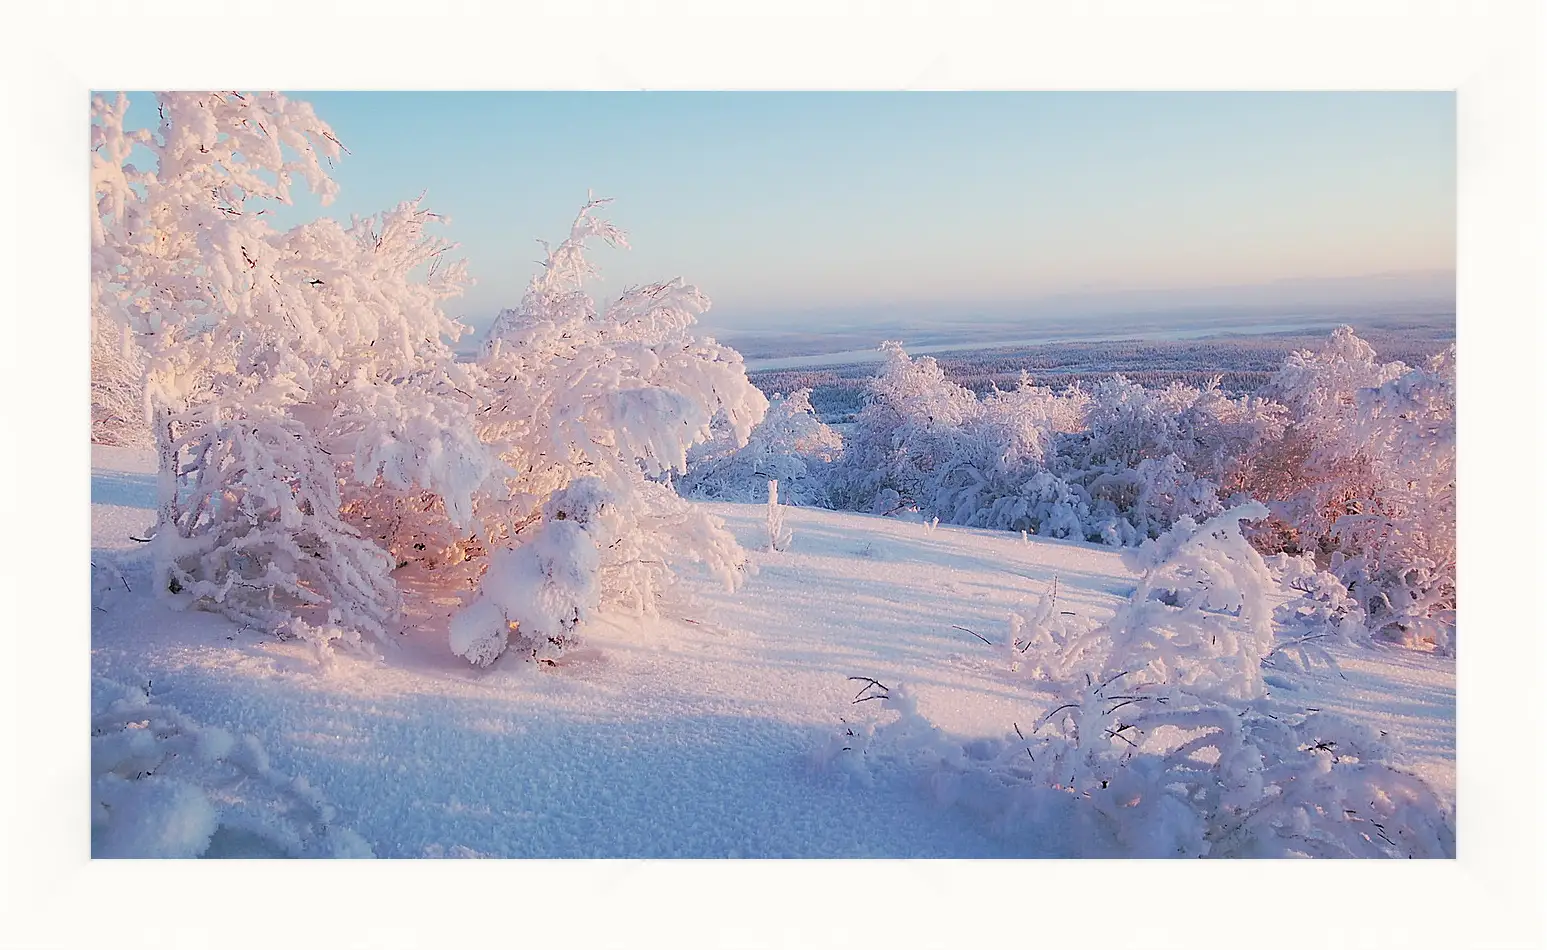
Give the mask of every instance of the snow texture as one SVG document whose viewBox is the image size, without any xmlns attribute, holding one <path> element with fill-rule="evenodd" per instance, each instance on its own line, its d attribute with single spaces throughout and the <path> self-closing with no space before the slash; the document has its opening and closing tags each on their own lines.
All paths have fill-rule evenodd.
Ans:
<svg viewBox="0 0 1547 950">
<path fill-rule="evenodd" d="M 1177 812 L 1128 842 L 1081 828 L 1070 793 L 1052 788 L 1033 797 L 1042 807 L 1008 821 L 1009 795 L 972 792 L 991 772 L 975 768 L 953 776 L 891 756 L 885 734 L 854 767 L 848 751 L 821 762 L 835 730 L 877 728 L 898 714 L 881 701 L 852 704 L 859 675 L 911 693 L 917 713 L 973 763 L 1027 756 L 1013 729 L 1027 733 L 1068 694 L 1063 684 L 1035 673 L 1059 638 L 1105 623 L 1130 601 L 1141 580 L 1109 547 L 947 526 L 926 534 L 917 521 L 783 506 L 799 543 L 762 564 L 733 595 L 709 575 L 687 574 L 654 616 L 604 608 L 592 620 L 585 644 L 538 665 L 510 653 L 481 670 L 450 654 L 445 633 L 458 598 L 428 597 L 408 616 L 409 630 L 383 661 L 345 652 L 324 665 L 309 644 L 261 636 L 212 613 L 179 613 L 150 594 L 145 546 L 129 539 L 154 520 L 154 499 L 113 488 L 155 469 L 152 456 L 96 446 L 93 492 L 116 503 L 93 505 L 93 562 L 114 562 L 127 584 L 109 576 L 93 610 L 93 674 L 119 683 L 152 684 L 151 700 L 234 736 L 254 735 L 279 776 L 304 774 L 337 811 L 336 819 L 383 857 L 1002 857 L 1165 852 L 1199 841 L 1197 821 Z M 1283 688 L 1265 682 L 1264 715 L 1336 714 L 1406 748 L 1404 764 L 1452 808 L 1455 784 L 1455 660 L 1431 653 L 1330 642 L 1342 672 L 1282 670 Z M 185 793 L 156 791 L 145 804 L 187 819 L 168 826 L 166 844 L 197 845 L 198 808 Z M 764 505 L 709 505 L 749 551 L 766 538 Z M 236 852 L 273 848 L 274 832 L 260 837 L 214 834 Z M 1418 808 L 1421 788 L 1397 787 L 1392 808 Z M 1274 607 L 1300 594 L 1275 586 L 1267 596 Z M 1036 640 L 1020 657 L 1011 669 L 1013 640 Z M 1067 728 L 1061 719 L 1044 725 L 1036 741 Z M 1307 752 L 1295 761 L 1312 765 L 1325 752 Z M 1009 613 L 1028 618 L 1014 634 Z M 105 691 L 96 709 L 120 697 Z"/>
</svg>

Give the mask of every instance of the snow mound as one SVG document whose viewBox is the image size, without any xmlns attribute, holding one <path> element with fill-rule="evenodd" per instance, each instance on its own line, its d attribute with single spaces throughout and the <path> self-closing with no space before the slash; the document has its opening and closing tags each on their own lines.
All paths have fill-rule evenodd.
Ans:
<svg viewBox="0 0 1547 950">
<path fill-rule="evenodd" d="M 251 734 L 238 739 L 221 728 L 201 725 L 172 707 L 151 702 L 145 690 L 104 682 L 98 685 L 122 695 L 92 718 L 92 857 L 177 858 L 208 856 L 373 857 L 371 848 L 357 833 L 336 824 L 336 811 L 302 776 L 289 777 L 273 769 L 264 749 Z"/>
</svg>

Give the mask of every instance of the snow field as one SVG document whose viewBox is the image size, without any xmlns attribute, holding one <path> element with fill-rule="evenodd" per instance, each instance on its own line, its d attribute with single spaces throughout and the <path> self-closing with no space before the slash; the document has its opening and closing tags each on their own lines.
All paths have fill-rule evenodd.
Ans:
<svg viewBox="0 0 1547 950">
<path fill-rule="evenodd" d="M 998 738 L 1046 713 L 1052 697 L 1008 663 L 1009 612 L 1027 616 L 1057 574 L 1060 609 L 1094 621 L 1106 618 L 1135 587 L 1117 552 L 1096 546 L 812 509 L 786 508 L 790 550 L 754 554 L 757 569 L 734 594 L 706 574 L 691 572 L 652 618 L 605 612 L 584 630 L 583 643 L 547 667 L 507 654 L 486 670 L 471 668 L 447 648 L 446 629 L 456 597 L 421 604 L 382 662 L 336 653 L 325 664 L 307 643 L 274 641 L 209 613 L 178 613 L 150 597 L 138 544 L 124 539 L 154 518 L 144 497 L 112 486 L 134 485 L 135 466 L 97 448 L 93 514 L 93 561 L 114 560 L 126 583 L 98 583 L 93 622 L 93 675 L 150 687 L 150 697 L 212 727 L 257 737 L 280 772 L 304 776 L 378 856 L 603 857 L 1001 857 L 1061 854 L 1055 826 L 1006 828 L 946 802 L 905 770 L 875 769 L 866 779 L 817 763 L 841 721 L 887 718 L 880 702 L 853 703 L 861 676 L 909 688 L 923 717 L 962 742 Z M 1273 699 L 1340 711 L 1405 740 L 1422 775 L 1449 801 L 1454 795 L 1454 661 L 1397 649 L 1345 648 L 1336 654 L 1347 680 L 1328 672 L 1278 675 Z M 751 552 L 766 545 L 766 509 L 759 505 L 707 505 Z"/>
</svg>

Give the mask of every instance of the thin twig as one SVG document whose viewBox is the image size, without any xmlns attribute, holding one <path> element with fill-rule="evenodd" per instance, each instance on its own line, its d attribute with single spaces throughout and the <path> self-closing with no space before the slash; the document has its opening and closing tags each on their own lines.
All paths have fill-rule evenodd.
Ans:
<svg viewBox="0 0 1547 950">
<path fill-rule="evenodd" d="M 1042 718 L 1034 729 L 1034 733 L 1049 721 L 1053 715 L 1062 710 L 1066 709 L 1079 707 L 1079 703 L 1070 702 L 1059 706 L 1053 709 Z"/>
<path fill-rule="evenodd" d="M 877 681 L 868 677 L 862 677 L 850 676 L 849 681 L 861 681 L 866 684 L 856 695 L 852 703 L 856 703 L 872 699 L 884 699 L 889 697 L 889 688 Z M 879 688 L 884 693 L 865 697 L 866 692 L 873 688 Z"/>
<path fill-rule="evenodd" d="M 1132 747 L 1136 749 L 1138 748 L 1137 744 L 1133 742 L 1119 732 L 1110 730 L 1106 731 L 1106 736 L 1117 738 L 1127 743 Z"/>
<path fill-rule="evenodd" d="M 1028 742 L 1019 728 L 1017 723 L 1012 722 L 1012 724 L 1018 737 L 1025 743 Z M 1035 758 L 1028 745 L 1025 746 L 1028 756 L 1032 762 L 1035 762 Z"/>
<path fill-rule="evenodd" d="M 1285 641 L 1275 646 L 1264 659 L 1270 657 L 1286 648 L 1310 641 L 1324 638 L 1331 635 L 1323 633 L 1303 637 Z"/>
<path fill-rule="evenodd" d="M 970 634 L 976 637 L 992 647 L 993 643 L 986 638 L 972 630 L 963 626 L 952 624 L 953 629 L 961 630 Z"/>
<path fill-rule="evenodd" d="M 1095 691 L 1099 694 L 1101 690 L 1123 676 L 1127 676 L 1130 671 L 1121 671 L 1102 683 L 1100 686 L 1096 687 Z"/>
</svg>

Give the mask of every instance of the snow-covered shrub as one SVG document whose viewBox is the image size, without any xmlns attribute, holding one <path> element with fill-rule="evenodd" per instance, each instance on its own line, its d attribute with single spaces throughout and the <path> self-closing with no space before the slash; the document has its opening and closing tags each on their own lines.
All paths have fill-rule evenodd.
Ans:
<svg viewBox="0 0 1547 950">
<path fill-rule="evenodd" d="M 1130 469 L 1144 460 L 1174 454 L 1185 436 L 1180 414 L 1196 399 L 1199 391 L 1178 382 L 1164 389 L 1150 390 L 1118 374 L 1097 383 L 1091 391 L 1085 414 L 1085 424 L 1079 440 L 1062 440 L 1060 447 L 1075 468 Z"/>
<path fill-rule="evenodd" d="M 1087 397 L 1077 389 L 1060 396 L 1031 384 L 1026 377 L 1015 390 L 996 391 L 983 400 L 947 380 L 933 358 L 911 359 L 898 343 L 886 343 L 886 368 L 869 386 L 865 404 L 831 471 L 828 496 L 833 505 L 884 514 L 912 508 L 946 523 L 1009 530 L 1032 530 L 1048 536 L 1086 538 L 1089 498 L 1047 470 L 1053 438 L 1079 427 Z"/>
<path fill-rule="evenodd" d="M 676 484 L 683 497 L 705 500 L 750 502 L 757 500 L 767 480 L 778 480 L 789 504 L 821 506 L 827 504 L 827 469 L 842 451 L 842 440 L 836 432 L 818 419 L 810 403 L 810 389 L 802 389 L 783 397 L 777 394 L 770 399 L 767 414 L 738 449 L 734 434 L 721 416 L 711 425 L 716 437 L 690 450 L 687 472 Z"/>
<path fill-rule="evenodd" d="M 109 609 L 109 605 L 118 591 L 132 592 L 123 568 L 116 557 L 100 551 L 94 551 L 90 562 L 91 574 L 91 588 L 90 601 L 93 609 L 105 612 Z"/>
<path fill-rule="evenodd" d="M 1256 393 L 1232 398 L 1220 391 L 1218 377 L 1192 395 L 1190 402 L 1178 413 L 1180 432 L 1174 451 L 1191 472 L 1218 483 L 1225 482 L 1264 445 L 1282 437 L 1288 423 L 1288 414 L 1285 407 Z"/>
<path fill-rule="evenodd" d="M 1267 517 L 1267 508 L 1257 502 L 1237 506 L 1200 524 L 1184 516 L 1162 536 L 1124 554 L 1124 565 L 1143 574 L 1128 606 L 1157 604 L 1175 612 L 1163 626 L 1210 625 L 1200 617 L 1206 613 L 1235 620 L 1240 636 L 1234 647 L 1225 644 L 1238 638 L 1221 636 L 1204 651 L 1200 636 L 1198 655 L 1205 656 L 1216 652 L 1233 667 L 1256 667 L 1272 643 L 1272 616 L 1269 596 L 1275 582 L 1261 555 L 1245 540 L 1241 523 Z M 1222 694 L 1244 699 L 1260 694 L 1260 682 L 1244 670 L 1237 676 L 1234 669 L 1218 678 L 1230 686 Z M 1145 648 L 1124 647 L 1120 638 L 1113 638 L 1118 647 L 1113 660 L 1145 657 Z M 1194 677 L 1188 674 L 1183 684 L 1198 692 Z"/>
<path fill-rule="evenodd" d="M 505 467 L 503 491 L 482 496 L 478 512 L 491 540 L 517 549 L 494 557 L 475 600 L 453 626 L 453 648 L 476 662 L 488 663 L 503 650 L 506 634 L 495 617 L 527 625 L 521 636 L 536 643 L 562 642 L 605 595 L 647 612 L 673 576 L 673 567 L 699 561 L 733 587 L 745 557 L 723 524 L 679 498 L 658 480 L 686 471 L 688 450 L 709 438 L 711 420 L 721 417 L 736 444 L 741 446 L 767 410 L 768 402 L 748 381 L 739 353 L 691 332 L 697 315 L 710 306 L 706 297 L 679 279 L 630 290 L 600 313 L 584 286 L 594 272 L 584 256 L 588 238 L 626 247 L 623 233 L 594 213 L 604 200 L 585 205 L 564 242 L 552 249 L 517 309 L 503 311 L 492 326 L 478 364 L 489 397 L 477 414 L 482 438 L 497 450 Z M 584 528 L 553 528 L 553 520 L 580 496 L 568 493 L 572 485 L 598 513 Z M 596 547 L 595 579 L 558 582 L 591 563 L 588 545 Z"/>
<path fill-rule="evenodd" d="M 1334 522 L 1332 533 L 1339 545 L 1334 569 L 1369 616 L 1369 625 L 1376 635 L 1413 645 L 1426 639 L 1444 652 L 1454 652 L 1456 589 L 1456 451 L 1454 346 L 1424 367 L 1412 370 L 1380 387 L 1360 391 L 1354 434 L 1368 457 L 1376 487 L 1375 496 Z"/>
<path fill-rule="evenodd" d="M 1087 857 L 1455 856 L 1455 832 L 1451 808 L 1405 766 L 1401 750 L 1373 730 L 1324 712 L 1297 710 L 1266 697 L 1260 670 L 1263 659 L 1293 643 L 1274 644 L 1269 595 L 1273 572 L 1243 535 L 1241 522 L 1266 517 L 1266 506 L 1254 503 L 1233 508 L 1200 525 L 1184 517 L 1167 533 L 1124 554 L 1127 565 L 1143 574 L 1131 599 L 1106 623 L 1072 631 L 1060 624 L 1050 589 L 1031 623 L 1012 613 L 1008 641 L 1012 662 L 1053 686 L 1055 698 L 1034 721 L 1014 723 L 1004 736 L 963 740 L 942 730 L 921 711 L 918 696 L 904 683 L 890 687 L 868 679 L 853 703 L 884 711 L 869 719 L 847 717 L 816 760 L 869 784 L 882 769 L 914 777 L 941 805 L 962 807 L 1040 850 Z M 1328 593 L 1326 620 L 1346 606 L 1323 588 L 1329 576 L 1300 559 L 1283 558 L 1274 563 L 1281 577 L 1313 597 Z"/>
<path fill-rule="evenodd" d="M 594 213 L 605 201 L 586 204 L 566 240 L 553 250 L 517 309 L 502 311 L 489 332 L 479 364 L 487 376 L 491 400 L 478 414 L 486 440 L 498 447 L 510 471 L 500 513 L 512 532 L 528 521 L 549 496 L 575 478 L 591 474 L 613 485 L 684 472 L 689 448 L 710 438 L 710 420 L 721 417 L 735 445 L 743 445 L 768 408 L 767 400 L 748 382 L 739 353 L 693 333 L 696 315 L 708 309 L 709 299 L 679 279 L 630 290 L 600 313 L 583 287 L 593 271 L 584 256 L 586 241 L 593 236 L 626 247 L 622 233 Z"/>
<path fill-rule="evenodd" d="M 1075 857 L 1455 857 L 1457 836 L 1452 811 L 1403 763 L 1402 752 L 1369 729 L 1328 713 L 1274 715 L 1169 689 L 1137 690 L 1113 681 L 1090 685 L 1031 723 L 1016 725 L 1002 737 L 963 741 L 931 724 L 906 683 L 872 695 L 895 719 L 847 719 L 816 760 L 869 784 L 880 769 L 902 769 L 926 787 L 938 804 L 966 809 L 1003 834 L 1014 834 L 1041 853 Z"/>
<path fill-rule="evenodd" d="M 1175 531 L 1135 553 L 1151 567 L 1126 611 L 1095 634 L 1061 635 L 1048 629 L 1048 600 L 1028 633 L 1022 617 L 1010 615 L 1011 643 L 1042 654 L 1024 660 L 1058 679 L 1075 672 L 1043 714 L 1002 736 L 964 740 L 946 733 L 921 712 L 917 695 L 904 683 L 889 688 L 870 679 L 854 700 L 886 710 L 869 720 L 848 717 L 815 759 L 868 785 L 878 770 L 901 771 L 926 787 L 940 805 L 965 807 L 1002 833 L 1017 835 L 1041 851 L 1081 857 L 1454 857 L 1455 833 L 1451 808 L 1405 766 L 1401 750 L 1373 730 L 1333 715 L 1271 706 L 1232 660 L 1240 656 L 1260 662 L 1258 586 L 1265 576 L 1232 520 L 1264 511 L 1231 511 L 1203 529 Z M 1203 602 L 1237 607 L 1243 627 L 1234 651 L 1186 633 L 1206 626 L 1223 634 L 1230 626 L 1183 616 Z M 1164 626 L 1155 632 L 1137 628 L 1146 620 Z"/>
<path fill-rule="evenodd" d="M 1288 405 L 1292 421 L 1281 438 L 1268 444 L 1235 479 L 1237 485 L 1270 502 L 1275 523 L 1255 540 L 1263 549 L 1310 552 L 1348 588 L 1377 636 L 1411 644 L 1428 641 L 1443 650 L 1453 649 L 1455 597 L 1455 403 L 1454 347 L 1416 370 L 1400 363 L 1378 363 L 1373 349 L 1345 326 L 1335 331 L 1321 351 L 1293 353 L 1264 392 Z"/>
<path fill-rule="evenodd" d="M 104 315 L 93 314 L 91 331 L 91 441 L 99 445 L 146 446 L 153 443 L 145 406 L 144 375 L 145 355 L 127 327 L 112 325 Z"/>
<path fill-rule="evenodd" d="M 1098 383 L 1084 402 L 1084 427 L 1063 431 L 1078 432 L 1080 438 L 1059 440 L 1059 451 L 1070 469 L 1108 471 L 1136 468 L 1142 461 L 1176 456 L 1194 474 L 1218 482 L 1257 446 L 1282 434 L 1286 420 L 1283 406 L 1253 395 L 1231 398 L 1219 390 L 1217 378 L 1201 388 L 1175 383 L 1161 389 L 1147 389 L 1119 374 Z"/>
<path fill-rule="evenodd" d="M 130 329 L 146 353 L 146 389 L 158 452 L 160 499 L 153 547 L 160 591 L 187 591 L 195 600 L 279 631 L 305 605 L 327 606 L 380 637 L 396 605 L 395 587 L 386 576 L 397 541 L 388 531 L 360 539 L 345 528 L 350 498 L 365 492 L 414 500 L 427 490 L 439 497 L 454 523 L 470 525 L 472 496 L 494 468 L 470 421 L 478 385 L 474 371 L 456 364 L 448 342 L 463 331 L 440 310 L 440 301 L 462 291 L 463 267 L 443 263 L 450 245 L 424 234 L 433 216 L 410 201 L 376 218 L 356 219 L 348 228 L 324 218 L 281 233 L 267 226 L 266 205 L 290 203 L 290 186 L 298 175 L 327 203 L 336 191 L 322 164 L 340 155 L 338 140 L 308 106 L 275 93 L 164 93 L 156 96 L 160 122 L 153 131 L 124 128 L 125 98 L 93 100 L 93 310 Z M 152 157 L 143 169 L 128 159 L 136 146 Z"/>
<path fill-rule="evenodd" d="M 1076 627 L 1057 606 L 1058 579 L 1056 575 L 1048 590 L 1041 595 L 1029 620 L 1016 612 L 1009 613 L 1006 644 L 1011 670 L 1039 680 L 1067 680 L 1078 665 L 1079 653 L 1068 648 L 1078 635 Z"/>
<path fill-rule="evenodd" d="M 783 510 L 780 504 L 778 484 L 778 480 L 769 480 L 768 487 L 766 522 L 769 550 L 776 552 L 787 550 L 792 539 L 792 533 L 785 523 Z"/>
<path fill-rule="evenodd" d="M 948 380 L 933 359 L 912 360 L 897 343 L 888 343 L 886 366 L 869 387 L 865 404 L 832 472 L 829 500 L 836 506 L 876 512 L 893 492 L 904 506 L 951 523 L 1132 546 L 1159 535 L 1183 516 L 1204 520 L 1222 510 L 1220 484 L 1261 445 L 1280 436 L 1284 425 L 1283 407 L 1256 397 L 1229 398 L 1218 390 L 1217 380 L 1202 389 L 1178 384 L 1151 391 L 1118 375 L 1101 383 L 1090 393 L 1075 388 L 1060 394 L 1033 385 L 1024 373 L 1019 387 L 980 398 Z"/>
<path fill-rule="evenodd" d="M 1051 437 L 1060 433 L 1075 433 L 1085 430 L 1091 397 L 1076 384 L 1058 394 L 1050 388 L 1035 385 L 1030 375 L 1023 371 L 1016 387 L 1006 390 L 995 389 L 980 400 L 987 419 L 1006 425 L 1022 439 L 1036 441 L 1042 454 L 1047 454 Z"/>
<path fill-rule="evenodd" d="M 303 423 L 340 462 L 346 518 L 365 533 L 382 525 L 366 516 L 384 507 L 396 512 L 389 529 L 375 537 L 399 562 L 421 560 L 424 537 L 451 534 L 446 546 L 479 533 L 474 500 L 497 470 L 492 452 L 482 443 L 473 418 L 483 392 L 477 368 L 457 363 L 449 342 L 467 331 L 441 311 L 441 301 L 461 293 L 465 282 L 462 265 L 443 263 L 452 245 L 428 235 L 427 228 L 437 217 L 409 202 L 379 216 L 355 220 L 347 230 L 324 218 L 287 235 L 288 250 L 319 275 L 293 282 L 311 288 L 317 348 L 296 347 L 295 362 L 304 366 L 308 387 L 282 403 L 288 416 Z"/>
<path fill-rule="evenodd" d="M 1026 478 L 1015 491 L 997 497 L 970 520 L 969 526 L 1022 531 L 1023 535 L 1032 532 L 1044 537 L 1085 540 L 1090 537 L 1093 521 L 1087 496 L 1058 476 L 1046 471 L 1037 471 Z"/>
<path fill-rule="evenodd" d="M 307 106 L 276 94 L 159 94 L 160 124 L 153 131 L 124 128 L 125 98 L 95 100 L 93 115 L 93 308 L 107 326 L 127 326 L 146 355 L 145 380 L 161 472 L 154 540 L 159 589 L 264 628 L 329 643 L 352 641 L 345 628 L 384 637 L 401 601 L 393 570 L 411 566 L 456 587 L 475 580 L 483 554 L 526 542 L 549 500 L 577 479 L 594 476 L 628 518 L 597 565 L 596 587 L 644 610 L 677 563 L 699 560 L 732 578 L 741 555 L 727 531 L 652 481 L 685 470 L 687 449 L 708 438 L 710 421 L 719 417 L 739 446 L 768 406 L 747 380 L 739 355 L 689 331 L 708 300 L 680 280 L 630 290 L 600 314 L 584 291 L 586 237 L 622 243 L 622 234 L 585 208 L 567 241 L 553 251 L 518 309 L 501 313 L 476 364 L 457 363 L 450 344 L 466 330 L 440 308 L 466 284 L 465 269 L 445 260 L 451 245 L 427 234 L 436 217 L 413 202 L 346 226 L 324 218 L 279 233 L 267 225 L 265 204 L 289 202 L 292 180 L 301 176 L 327 203 L 336 191 L 323 166 L 341 153 L 335 137 Z M 141 147 L 151 155 L 143 168 L 128 160 Z"/>
<path fill-rule="evenodd" d="M 1077 388 L 1058 396 L 1047 388 L 1033 386 L 1024 374 L 1017 389 L 993 392 L 980 402 L 980 412 L 962 427 L 947 461 L 938 470 L 930 485 L 929 505 L 951 523 L 1002 530 L 1033 531 L 1043 536 L 1082 539 L 1089 535 L 1089 497 L 1049 469 L 1057 436 L 1082 430 L 1089 397 Z"/>
<path fill-rule="evenodd" d="M 564 645 L 575 627 L 589 617 L 601 602 L 599 576 L 603 549 L 615 540 L 618 509 L 597 479 L 581 479 L 549 498 L 548 518 L 526 544 L 495 552 L 476 598 L 451 619 L 450 641 L 453 652 L 482 667 L 491 663 L 505 651 L 511 633 L 516 633 L 534 652 Z"/>
<path fill-rule="evenodd" d="M 739 583 L 746 556 L 721 521 L 677 497 L 663 486 L 648 482 L 620 490 L 593 476 L 577 479 L 549 498 L 528 541 L 494 553 L 475 597 L 451 619 L 450 641 L 453 652 L 483 667 L 505 653 L 513 634 L 530 656 L 544 657 L 575 641 L 577 628 L 604 604 L 613 603 L 643 613 L 653 611 L 660 594 L 674 582 L 670 562 L 700 562 L 731 589 Z"/>
<path fill-rule="evenodd" d="M 1260 662 L 1273 649 L 1273 614 L 1268 595 L 1275 583 L 1264 561 L 1242 535 L 1240 522 L 1267 516 L 1266 507 L 1253 503 L 1235 507 L 1200 524 L 1185 516 L 1165 534 L 1125 553 L 1125 565 L 1143 574 L 1134 593 L 1109 622 L 1072 639 L 1058 665 L 1065 676 L 1082 671 L 1099 680 L 1121 673 L 1137 684 L 1163 684 L 1206 696 L 1237 700 L 1255 699 L 1264 693 Z"/>
<path fill-rule="evenodd" d="M 871 504 L 869 513 L 882 516 L 897 515 L 910 510 L 908 505 L 897 491 L 891 488 L 886 488 L 878 492 Z"/>
<path fill-rule="evenodd" d="M 151 701 L 144 690 L 103 683 L 102 688 L 115 689 L 121 696 L 93 714 L 91 728 L 92 857 L 192 857 L 207 856 L 372 857 L 371 848 L 358 834 L 340 825 L 336 811 L 302 776 L 289 777 L 274 769 L 256 736 L 236 737 L 217 727 L 201 725 L 171 706 Z"/>
<path fill-rule="evenodd" d="M 1258 498 L 1268 499 L 1275 518 L 1288 530 L 1292 551 L 1319 551 L 1318 542 L 1330 536 L 1333 524 L 1358 499 L 1371 497 L 1374 489 L 1369 457 L 1354 435 L 1360 390 L 1384 385 L 1406 371 L 1402 363 L 1378 363 L 1374 350 L 1348 327 L 1338 327 L 1319 352 L 1295 351 L 1264 389 L 1262 394 L 1287 406 L 1289 422 L 1279 439 L 1264 445 L 1235 480 L 1236 486 Z"/>
<path fill-rule="evenodd" d="M 383 639 L 398 606 L 398 593 L 390 577 L 391 557 L 340 518 L 339 480 L 330 455 L 321 450 L 302 424 L 282 416 L 252 414 L 228 421 L 192 425 L 172 447 L 178 458 L 185 458 L 190 480 L 170 505 L 170 521 L 161 523 L 154 541 L 169 587 L 194 603 L 265 631 L 281 632 L 301 613 L 327 611 L 336 620 Z"/>
<path fill-rule="evenodd" d="M 833 470 L 829 493 L 835 507 L 866 511 L 874 511 L 882 494 L 895 493 L 901 505 L 927 509 L 926 484 L 951 453 L 956 431 L 982 411 L 973 393 L 947 380 L 934 358 L 911 359 L 898 342 L 888 341 L 880 346 L 887 358 L 882 372 L 868 383 L 865 404 L 850 435 L 845 439 L 843 453 Z"/>
<path fill-rule="evenodd" d="M 1091 537 L 1109 544 L 1131 546 L 1159 536 L 1182 518 L 1207 519 L 1222 511 L 1217 484 L 1190 472 L 1178 455 L 1168 455 L 1160 458 L 1145 458 L 1130 468 L 1119 468 L 1082 473 L 1085 483 L 1081 486 L 1089 500 L 1086 520 Z"/>
<path fill-rule="evenodd" d="M 1280 641 L 1274 652 L 1285 657 L 1298 657 L 1302 669 L 1309 670 L 1313 656 L 1325 665 L 1335 668 L 1335 663 L 1321 646 L 1332 643 L 1358 643 L 1370 635 L 1364 624 L 1365 613 L 1355 599 L 1351 597 L 1344 582 L 1330 572 L 1319 570 L 1310 554 L 1295 556 L 1281 553 L 1266 559 L 1280 586 L 1286 590 L 1299 592 L 1299 596 L 1283 602 L 1275 609 L 1274 618 Z"/>
<path fill-rule="evenodd" d="M 1087 497 L 1090 510 L 1087 536 L 1113 545 L 1134 545 L 1157 536 L 1184 515 L 1196 520 L 1211 517 L 1222 510 L 1220 483 L 1264 441 L 1277 437 L 1283 429 L 1282 408 L 1251 396 L 1232 399 L 1218 391 L 1217 381 L 1201 389 L 1175 383 L 1163 389 L 1148 390 L 1119 375 L 1097 384 L 1086 403 L 1086 430 L 1056 439 L 1051 467 Z"/>
<path fill-rule="evenodd" d="M 941 440 L 943 455 L 924 485 L 920 497 L 925 509 L 938 515 L 947 523 L 1009 530 L 1040 529 L 1040 521 L 1032 519 L 1045 493 L 1034 479 L 1043 473 L 1040 440 L 1021 438 L 1024 434 L 1003 423 L 981 420 L 958 431 L 951 440 Z"/>
<path fill-rule="evenodd" d="M 1400 752 L 1367 728 L 1326 713 L 1276 715 L 1166 687 L 1143 689 L 1119 677 L 1086 687 L 1075 699 L 1045 714 L 1022 745 L 1041 771 L 1039 780 L 1080 802 L 1090 851 L 1139 857 L 1285 857 L 1454 857 L 1454 830 L 1449 811 L 1423 781 L 1403 768 Z M 1024 770 L 1013 739 L 1004 737 L 1002 758 Z"/>
</svg>

